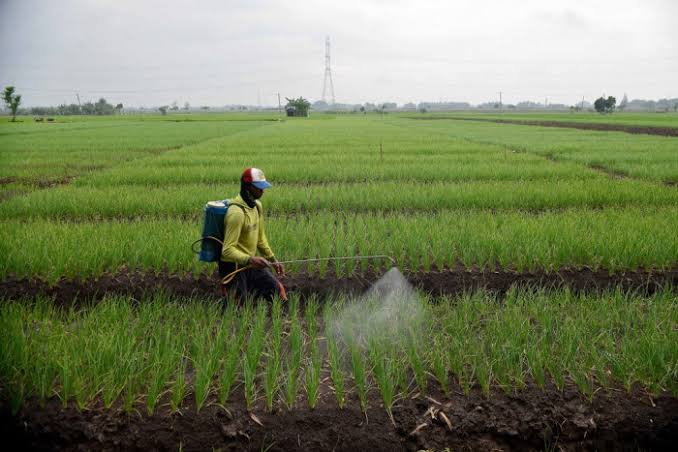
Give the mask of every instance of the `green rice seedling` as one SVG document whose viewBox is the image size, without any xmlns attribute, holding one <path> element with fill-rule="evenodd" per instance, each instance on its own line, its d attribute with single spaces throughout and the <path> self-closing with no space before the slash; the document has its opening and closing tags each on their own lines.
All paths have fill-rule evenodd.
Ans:
<svg viewBox="0 0 678 452">
<path fill-rule="evenodd" d="M 273 302 L 271 310 L 271 329 L 269 337 L 267 354 L 266 367 L 263 384 L 265 394 L 266 406 L 269 411 L 273 411 L 273 403 L 275 394 L 279 387 L 279 380 L 282 363 L 281 362 L 282 319 L 282 307 L 280 299 L 276 297 Z"/>
<path fill-rule="evenodd" d="M 316 300 L 309 300 L 306 305 L 305 310 L 305 315 L 306 329 L 308 336 L 309 352 L 310 358 L 306 365 L 305 382 L 308 403 L 310 408 L 314 409 L 317 403 L 319 393 L 320 381 L 320 373 L 322 364 L 322 360 L 318 344 L 318 337 L 317 314 L 318 306 Z"/>
<path fill-rule="evenodd" d="M 431 352 L 431 360 L 432 372 L 444 394 L 449 394 L 449 374 L 448 355 L 446 351 L 444 342 L 438 337 L 436 337 L 432 345 Z"/>
<path fill-rule="evenodd" d="M 156 330 L 155 346 L 149 355 L 149 360 L 153 359 L 149 364 L 150 368 L 148 373 L 150 379 L 146 391 L 146 405 L 148 414 L 152 415 L 159 398 L 176 367 L 176 357 L 175 348 L 177 344 L 174 340 L 176 337 L 175 332 L 168 329 L 160 330 Z"/>
<path fill-rule="evenodd" d="M 546 377 L 544 364 L 545 360 L 543 349 L 538 345 L 538 346 L 527 349 L 526 357 L 528 370 L 534 379 L 536 384 L 541 388 L 544 388 Z"/>
<path fill-rule="evenodd" d="M 250 327 L 253 315 L 253 311 L 251 305 L 247 305 L 240 313 L 238 320 L 234 326 L 226 322 L 222 324 L 222 329 L 226 329 L 223 336 L 229 339 L 226 342 L 225 352 L 222 367 L 222 371 L 219 380 L 219 402 L 224 405 L 229 396 L 237 378 L 238 366 L 242 351 L 246 333 Z M 235 309 L 235 305 L 231 305 L 226 309 L 231 310 Z"/>
<path fill-rule="evenodd" d="M 245 397 L 248 410 L 252 408 L 256 395 L 256 387 L 255 380 L 259 363 L 266 338 L 266 329 L 267 306 L 262 303 L 256 306 L 254 320 L 243 359 L 243 376 Z"/>
<path fill-rule="evenodd" d="M 421 345 L 417 339 L 416 333 L 414 331 L 410 330 L 408 334 L 408 338 L 406 340 L 406 350 L 410 366 L 413 372 L 418 389 L 422 394 L 426 393 L 428 376 L 426 370 L 426 366 L 423 359 Z"/>
<path fill-rule="evenodd" d="M 192 326 L 193 336 L 193 341 L 191 349 L 191 357 L 195 374 L 194 389 L 197 410 L 199 411 L 209 396 L 212 381 L 218 370 L 221 352 L 218 348 L 217 345 L 224 341 L 219 338 L 224 333 L 222 328 L 219 328 L 217 321 L 221 307 L 215 303 L 203 309 L 195 318 Z"/>
<path fill-rule="evenodd" d="M 338 344 L 336 333 L 332 327 L 331 310 L 331 305 L 327 302 L 324 307 L 323 314 L 327 344 L 327 352 L 329 364 L 330 376 L 334 390 L 336 400 L 340 409 L 343 409 L 345 405 L 345 378 L 342 366 L 343 362 L 343 357 Z"/>
<path fill-rule="evenodd" d="M 392 422 L 395 423 L 393 418 L 392 411 L 398 385 L 399 375 L 399 364 L 396 355 L 388 349 L 386 344 L 377 339 L 371 339 L 368 343 L 368 352 L 373 375 L 379 388 L 385 408 Z"/>
<path fill-rule="evenodd" d="M 266 408 L 270 413 L 273 409 L 273 405 L 275 393 L 278 389 L 278 380 L 281 369 L 281 365 L 280 356 L 276 354 L 272 348 L 268 352 L 263 384 L 265 396 Z"/>
<path fill-rule="evenodd" d="M 366 365 L 358 344 L 353 339 L 349 343 L 349 350 L 353 377 L 360 403 L 361 408 L 364 413 L 366 413 L 368 402 L 367 395 L 368 389 L 367 372 Z"/>
<path fill-rule="evenodd" d="M 26 395 L 26 374 L 23 370 L 28 367 L 30 352 L 29 345 L 24 328 L 26 323 L 21 305 L 14 303 L 1 303 L 0 308 L 0 323 L 3 333 L 0 337 L 1 343 L 0 351 L 3 357 L 0 361 L 0 379 L 6 387 L 10 404 L 10 409 L 13 414 L 17 413 Z"/>
<path fill-rule="evenodd" d="M 322 361 L 317 343 L 311 343 L 310 348 L 310 361 L 306 367 L 305 377 L 307 397 L 309 408 L 314 409 L 316 406 L 318 400 L 320 383 L 320 376 Z"/>
<path fill-rule="evenodd" d="M 292 409 L 296 400 L 299 382 L 299 371 L 301 364 L 303 341 L 302 331 L 298 316 L 298 302 L 296 298 L 292 298 L 289 311 L 290 322 L 289 343 L 289 349 L 285 374 L 284 397 L 288 409 Z"/>
<path fill-rule="evenodd" d="M 175 370 L 174 376 L 174 380 L 171 386 L 170 393 L 171 391 L 170 406 L 171 410 L 175 412 L 180 409 L 181 405 L 187 394 L 187 390 L 186 373 L 188 364 L 188 360 L 185 356 L 185 350 L 183 350 L 178 365 Z"/>
</svg>

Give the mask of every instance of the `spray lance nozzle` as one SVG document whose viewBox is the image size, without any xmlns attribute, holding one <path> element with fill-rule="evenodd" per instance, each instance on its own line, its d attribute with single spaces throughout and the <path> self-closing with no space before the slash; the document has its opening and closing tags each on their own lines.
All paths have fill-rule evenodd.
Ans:
<svg viewBox="0 0 678 452">
<path fill-rule="evenodd" d="M 396 260 L 392 256 L 386 255 L 369 255 L 365 256 L 342 256 L 332 257 L 316 258 L 294 259 L 296 260 L 278 261 L 282 264 L 299 263 L 315 262 L 335 260 L 351 260 L 374 259 L 388 259 L 391 263 L 394 268 L 396 265 Z"/>
<path fill-rule="evenodd" d="M 387 259 L 392 263 L 392 268 L 396 268 L 396 261 L 392 256 L 384 255 L 369 255 L 367 256 L 340 256 L 336 257 L 314 258 L 297 259 L 293 260 L 279 261 L 276 263 L 283 264 L 300 263 L 315 262 L 337 260 L 351 260 L 374 259 Z M 228 284 L 235 276 L 238 273 L 251 267 L 247 266 L 235 270 L 222 278 L 222 284 Z"/>
</svg>

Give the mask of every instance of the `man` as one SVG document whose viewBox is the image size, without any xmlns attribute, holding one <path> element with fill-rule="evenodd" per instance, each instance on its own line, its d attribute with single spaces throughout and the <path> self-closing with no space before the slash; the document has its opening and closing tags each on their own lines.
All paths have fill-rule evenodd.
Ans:
<svg viewBox="0 0 678 452">
<path fill-rule="evenodd" d="M 240 194 L 235 199 L 231 199 L 225 219 L 225 235 L 219 267 L 220 276 L 224 278 L 243 268 L 248 268 L 234 274 L 232 279 L 223 288 L 225 295 L 234 295 L 237 299 L 254 298 L 263 298 L 271 302 L 276 295 L 286 299 L 283 286 L 269 269 L 274 268 L 279 277 L 284 275 L 284 268 L 276 259 L 268 243 L 265 233 L 263 218 L 263 207 L 259 200 L 263 195 L 265 189 L 271 187 L 262 170 L 255 168 L 247 168 L 242 172 Z M 260 256 L 256 255 L 258 250 Z"/>
</svg>

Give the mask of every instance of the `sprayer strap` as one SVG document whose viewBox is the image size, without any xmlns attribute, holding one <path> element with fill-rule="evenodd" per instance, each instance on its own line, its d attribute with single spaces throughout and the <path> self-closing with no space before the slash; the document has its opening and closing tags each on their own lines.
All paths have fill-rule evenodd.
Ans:
<svg viewBox="0 0 678 452">
<path fill-rule="evenodd" d="M 200 252 L 201 251 L 195 249 L 195 244 L 200 243 L 205 240 L 213 240 L 217 242 L 223 246 L 223 242 L 217 238 L 212 236 L 206 236 L 199 239 L 198 239 L 191 244 L 191 249 L 195 254 L 199 254 Z"/>
</svg>

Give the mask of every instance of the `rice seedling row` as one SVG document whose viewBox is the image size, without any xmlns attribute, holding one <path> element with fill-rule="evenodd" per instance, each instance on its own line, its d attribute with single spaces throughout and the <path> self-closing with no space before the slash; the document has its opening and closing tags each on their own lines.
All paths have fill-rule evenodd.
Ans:
<svg viewBox="0 0 678 452">
<path fill-rule="evenodd" d="M 611 292 L 595 296 L 558 292 L 513 291 L 501 304 L 482 291 L 453 299 L 418 300 L 420 312 L 431 325 L 418 333 L 417 344 L 408 338 L 405 323 L 397 322 L 391 326 L 398 331 L 366 330 L 363 338 L 335 335 L 326 327 L 342 321 L 342 308 L 329 307 L 321 317 L 315 304 L 305 308 L 303 326 L 294 302 L 287 313 L 269 314 L 266 305 L 240 310 L 195 302 L 178 302 L 158 296 L 133 307 L 128 299 L 111 298 L 89 309 L 61 311 L 45 300 L 30 302 L 4 302 L 0 307 L 0 322 L 5 333 L 0 340 L 4 356 L 0 376 L 16 410 L 30 396 L 45 400 L 57 395 L 65 405 L 72 402 L 84 410 L 100 399 L 107 407 L 119 400 L 128 412 L 141 408 L 152 415 L 165 400 L 176 410 L 188 402 L 200 409 L 206 403 L 219 403 L 228 407 L 229 397 L 243 397 L 249 410 L 263 407 L 269 411 L 282 402 L 289 409 L 295 409 L 299 390 L 304 391 L 306 403 L 312 410 L 319 401 L 320 371 L 336 369 L 327 390 L 335 394 L 334 403 L 341 407 L 353 400 L 367 410 L 369 391 L 378 391 L 384 408 L 389 414 L 400 398 L 416 391 L 423 398 L 431 384 L 444 391 L 455 381 L 468 391 L 477 384 L 488 395 L 492 387 L 508 392 L 524 389 L 528 377 L 541 387 L 549 378 L 560 388 L 569 380 L 591 397 L 598 388 L 619 386 L 629 391 L 638 383 L 653 393 L 669 390 L 678 395 L 678 353 L 675 344 L 678 339 L 678 297 L 668 290 L 648 297 Z M 262 354 L 280 348 L 284 335 L 290 339 L 286 366 L 275 365 L 275 382 L 283 382 L 283 398 L 279 401 L 267 388 L 268 372 L 259 365 Z M 227 369 L 233 349 L 238 349 L 237 372 Z M 320 336 L 333 337 L 332 347 L 318 347 Z M 377 306 L 363 311 L 366 317 L 383 315 Z M 111 334 L 128 324 L 129 335 Z M 396 333 L 405 333 L 404 340 L 389 340 Z M 231 387 L 242 384 L 243 391 L 233 394 Z M 352 374 L 350 381 L 343 378 L 344 369 Z M 249 329 L 248 339 L 243 343 L 243 329 Z M 320 318 L 326 329 L 322 333 L 318 328 Z M 339 307 L 351 302 L 339 300 Z M 190 365 L 193 377 L 186 377 Z"/>
<path fill-rule="evenodd" d="M 283 215 L 323 210 L 341 213 L 348 211 L 397 211 L 408 214 L 418 210 L 438 211 L 446 209 L 487 209 L 528 210 L 561 209 L 578 207 L 597 208 L 616 206 L 678 206 L 678 190 L 650 182 L 612 180 L 602 177 L 585 181 L 574 180 L 544 181 L 510 181 L 430 182 L 424 185 L 418 182 L 377 182 L 346 184 L 299 185 L 280 185 L 264 199 L 266 214 Z M 140 186 L 126 186 L 98 188 L 66 187 L 36 192 L 28 196 L 17 197 L 0 204 L 0 218 L 105 219 L 140 217 L 170 217 L 174 216 L 200 218 L 204 202 L 235 197 L 239 190 L 238 185 L 190 185 L 168 188 L 152 188 Z"/>
<path fill-rule="evenodd" d="M 284 260 L 331 256 L 387 254 L 394 257 L 403 270 L 429 270 L 462 265 L 466 267 L 556 271 L 561 268 L 603 268 L 612 271 L 641 268 L 657 269 L 672 268 L 678 260 L 678 209 L 672 207 L 658 208 L 628 208 L 623 209 L 571 210 L 533 214 L 518 212 L 459 211 L 453 210 L 432 213 L 392 214 L 348 214 L 341 218 L 326 212 L 289 217 L 269 218 L 265 229 L 279 257 Z M 36 219 L 36 220 L 0 220 L 0 251 L 5 257 L 0 264 L 0 275 L 32 276 L 37 275 L 53 280 L 63 277 L 90 276 L 125 268 L 151 271 L 161 269 L 173 272 L 197 274 L 213 270 L 211 266 L 199 262 L 189 247 L 200 231 L 200 222 L 168 219 L 79 223 Z M 289 272 L 305 271 L 323 276 L 330 270 L 339 276 L 366 271 L 371 264 L 380 267 L 386 262 L 324 261 L 310 266 L 289 265 Z"/>
</svg>

